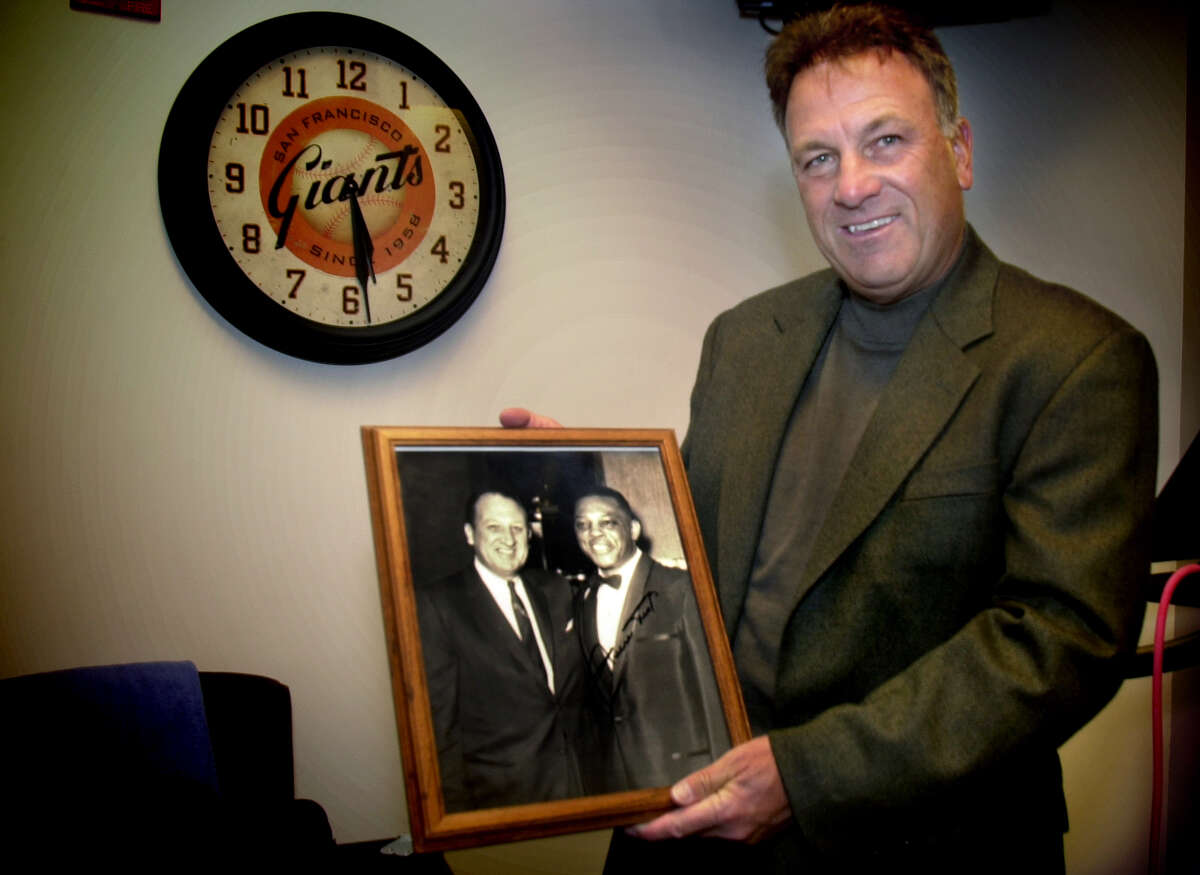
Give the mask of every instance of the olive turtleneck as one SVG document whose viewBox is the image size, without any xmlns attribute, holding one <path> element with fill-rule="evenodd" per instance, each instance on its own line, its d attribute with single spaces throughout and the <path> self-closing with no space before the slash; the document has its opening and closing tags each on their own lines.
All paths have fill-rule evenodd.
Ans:
<svg viewBox="0 0 1200 875">
<path fill-rule="evenodd" d="M 742 683 L 751 725 L 756 734 L 771 728 L 778 651 L 785 626 L 795 606 L 796 591 L 820 529 L 880 397 L 922 317 L 947 280 L 887 305 L 874 304 L 848 291 L 843 284 L 842 303 L 795 404 L 778 457 L 745 604 L 733 642 L 734 657 Z"/>
</svg>

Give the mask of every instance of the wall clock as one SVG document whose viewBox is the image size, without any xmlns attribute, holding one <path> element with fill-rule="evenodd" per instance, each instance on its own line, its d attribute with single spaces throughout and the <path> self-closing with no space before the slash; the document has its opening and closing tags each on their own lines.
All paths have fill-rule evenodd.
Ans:
<svg viewBox="0 0 1200 875">
<path fill-rule="evenodd" d="M 287 15 L 258 23 L 225 41 L 196 68 L 179 93 L 165 125 L 158 161 L 160 206 L 172 248 L 191 281 L 217 312 L 246 334 L 283 353 L 319 362 L 347 364 L 384 360 L 417 348 L 445 331 L 475 301 L 496 259 L 504 224 L 505 194 L 499 153 L 484 115 L 460 79 L 438 57 L 411 38 L 378 22 L 348 14 L 316 12 Z"/>
</svg>

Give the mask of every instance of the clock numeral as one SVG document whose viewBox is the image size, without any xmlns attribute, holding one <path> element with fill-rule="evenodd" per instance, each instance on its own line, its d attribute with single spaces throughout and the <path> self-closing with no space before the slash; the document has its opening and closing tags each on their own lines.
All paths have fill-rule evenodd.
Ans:
<svg viewBox="0 0 1200 875">
<path fill-rule="evenodd" d="M 234 193 L 242 193 L 245 188 L 245 173 L 243 165 L 239 163 L 232 162 L 226 164 L 225 171 L 226 182 L 225 187 L 227 192 Z"/>
<path fill-rule="evenodd" d="M 242 248 L 244 252 L 251 254 L 255 254 L 260 251 L 261 231 L 259 225 L 250 223 L 242 225 Z"/>
<path fill-rule="evenodd" d="M 306 271 L 302 269 L 287 269 L 286 276 L 290 279 L 295 278 L 295 283 L 287 296 L 291 299 L 296 299 L 298 296 L 298 290 L 306 275 Z"/>
<path fill-rule="evenodd" d="M 397 275 L 397 287 L 398 285 L 397 299 L 403 302 L 407 302 L 412 300 L 414 290 L 411 281 L 413 275 L 410 273 L 401 273 Z"/>
<path fill-rule="evenodd" d="M 266 135 L 269 131 L 269 110 L 266 105 L 258 104 L 251 105 L 247 114 L 247 107 L 245 103 L 238 103 L 239 123 L 236 129 L 238 133 L 252 133 L 258 135 Z"/>
<path fill-rule="evenodd" d="M 358 286 L 349 285 L 343 287 L 343 300 L 342 305 L 343 313 L 347 315 L 357 315 L 360 311 L 360 307 L 361 303 L 359 298 L 360 290 Z"/>
<path fill-rule="evenodd" d="M 449 153 L 451 149 L 448 141 L 451 135 L 451 130 L 449 126 L 444 124 L 439 124 L 435 126 L 435 131 L 439 136 L 435 145 L 435 151 L 439 153 Z"/>
<path fill-rule="evenodd" d="M 459 181 L 452 181 L 447 185 L 453 194 L 449 201 L 449 206 L 454 209 L 462 209 L 465 205 L 465 186 L 463 182 Z"/>
<path fill-rule="evenodd" d="M 445 236 L 441 235 L 430 250 L 432 254 L 439 256 L 441 263 L 443 264 L 447 263 L 449 255 Z"/>
<path fill-rule="evenodd" d="M 283 72 L 285 81 L 282 96 L 289 97 L 308 98 L 309 96 L 306 87 L 306 70 L 303 68 L 298 68 L 294 71 L 290 66 L 283 66 Z M 293 88 L 293 72 L 295 73 L 296 79 L 296 88 L 294 92 Z"/>
<path fill-rule="evenodd" d="M 405 79 L 400 81 L 401 96 L 401 100 L 398 108 L 404 110 L 409 109 L 410 107 L 408 101 L 408 83 Z"/>
<path fill-rule="evenodd" d="M 346 61 L 340 58 L 337 63 L 339 67 L 339 79 L 336 88 L 365 92 L 367 88 L 365 78 L 367 67 L 365 63 L 360 61 Z M 354 75 L 347 81 L 347 72 Z"/>
</svg>

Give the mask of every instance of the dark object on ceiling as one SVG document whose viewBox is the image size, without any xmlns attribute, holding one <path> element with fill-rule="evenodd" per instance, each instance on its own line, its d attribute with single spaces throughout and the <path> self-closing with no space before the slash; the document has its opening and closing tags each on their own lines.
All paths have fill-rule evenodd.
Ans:
<svg viewBox="0 0 1200 875">
<path fill-rule="evenodd" d="M 902 9 L 932 27 L 990 23 L 1046 14 L 1050 11 L 1051 0 L 978 0 L 972 3 L 964 3 L 959 0 L 896 0 L 887 4 Z M 795 18 L 812 12 L 830 8 L 834 3 L 829 0 L 737 0 L 740 17 L 757 19 L 768 32 L 777 33 L 779 29 L 768 26 L 769 21 L 785 23 Z"/>
</svg>

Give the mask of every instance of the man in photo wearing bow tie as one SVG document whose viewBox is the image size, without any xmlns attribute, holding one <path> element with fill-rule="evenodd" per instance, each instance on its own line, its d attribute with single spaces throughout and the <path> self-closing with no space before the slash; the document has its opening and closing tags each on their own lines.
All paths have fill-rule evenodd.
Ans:
<svg viewBox="0 0 1200 875">
<path fill-rule="evenodd" d="M 529 528 L 525 509 L 516 499 L 497 491 L 483 491 L 470 500 L 463 532 L 474 553 L 473 565 L 454 575 L 416 588 L 418 618 L 446 812 L 546 801 L 583 795 L 577 743 L 581 729 L 581 654 L 570 627 L 571 587 L 558 576 L 524 566 L 529 552 Z"/>
<path fill-rule="evenodd" d="M 597 568 L 576 600 L 574 624 L 582 646 L 588 679 L 587 690 L 599 752 L 588 762 L 588 791 L 598 793 L 669 785 L 711 761 L 729 748 L 729 738 L 689 573 L 660 564 L 638 547 L 643 525 L 621 492 L 600 486 L 580 496 L 575 503 L 574 525 L 579 547 Z"/>
</svg>

